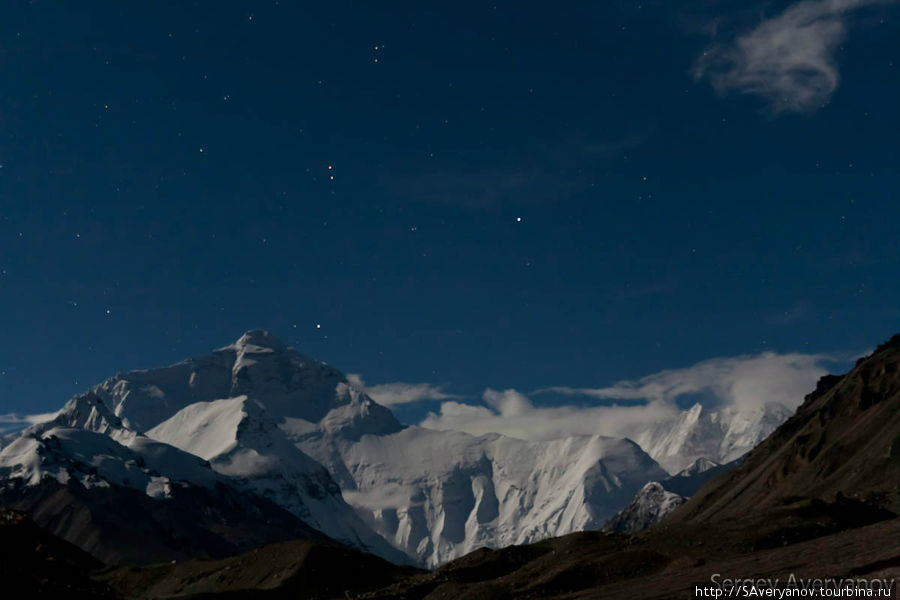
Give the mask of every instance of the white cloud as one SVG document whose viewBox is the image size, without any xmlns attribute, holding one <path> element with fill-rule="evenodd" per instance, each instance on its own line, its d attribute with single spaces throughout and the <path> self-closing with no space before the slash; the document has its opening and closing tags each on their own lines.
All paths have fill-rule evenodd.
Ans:
<svg viewBox="0 0 900 600">
<path fill-rule="evenodd" d="M 554 387 L 536 391 L 532 395 L 553 393 L 605 401 L 626 400 L 638 402 L 627 406 L 603 404 L 538 407 L 524 394 L 512 389 L 501 391 L 487 389 L 483 394 L 484 405 L 467 404 L 455 401 L 443 402 L 439 412 L 431 412 L 420 424 L 424 427 L 465 431 L 477 435 L 494 432 L 530 440 L 553 439 L 573 435 L 594 435 L 628 436 L 637 427 L 671 417 L 678 412 L 677 399 L 687 394 L 703 394 L 709 407 L 728 405 L 743 410 L 760 409 L 766 402 L 778 402 L 793 410 L 813 388 L 818 378 L 827 372 L 823 365 L 835 359 L 826 355 L 762 353 L 758 355 L 711 359 L 683 369 L 666 370 L 637 380 L 623 381 L 604 388 Z"/>
<path fill-rule="evenodd" d="M 717 44 L 707 49 L 694 65 L 694 77 L 707 78 L 718 92 L 737 91 L 762 97 L 768 101 L 773 112 L 813 112 L 829 100 L 839 83 L 839 74 L 834 55 L 836 49 L 846 36 L 846 16 L 852 11 L 871 5 L 892 3 L 897 0 L 804 0 L 790 6 L 778 15 L 764 21 L 751 30 L 727 44 Z"/>
<path fill-rule="evenodd" d="M 57 416 L 57 412 L 29 415 L 22 415 L 14 413 L 4 414 L 0 414 L 0 432 L 5 433 L 18 430 L 36 424 L 52 420 Z"/>
<path fill-rule="evenodd" d="M 687 368 L 667 370 L 632 381 L 624 381 L 605 388 L 587 388 L 555 387 L 537 391 L 586 396 L 602 399 L 642 399 L 671 403 L 684 394 L 710 393 L 716 403 L 731 405 L 744 409 L 760 408 L 767 402 L 776 402 L 793 409 L 799 404 L 805 394 L 812 390 L 818 378 L 827 372 L 823 365 L 835 360 L 832 356 L 821 354 L 781 354 L 766 352 L 757 355 L 710 359 Z"/>
<path fill-rule="evenodd" d="M 638 425 L 658 421 L 675 414 L 675 407 L 659 403 L 650 403 L 638 406 L 600 406 L 584 407 L 578 406 L 536 407 L 532 405 L 513 414 L 504 414 L 493 408 L 451 401 L 442 403 L 439 413 L 430 413 L 419 426 L 435 429 L 464 431 L 474 435 L 498 433 L 526 440 L 543 440 L 556 439 L 576 435 L 591 435 L 600 434 L 620 437 Z M 522 395 L 514 389 L 501 392 L 487 391 L 509 395 Z"/>
<path fill-rule="evenodd" d="M 530 400 L 524 395 L 512 389 L 509 389 L 501 392 L 488 388 L 483 392 L 483 400 L 493 409 L 503 416 L 508 417 L 512 417 L 528 413 L 534 408 Z"/>
<path fill-rule="evenodd" d="M 426 400 L 446 400 L 458 398 L 456 395 L 444 392 L 442 386 L 429 383 L 417 383 L 397 382 L 367 386 L 359 374 L 347 374 L 347 379 L 353 386 L 365 391 L 370 397 L 383 406 L 393 406 Z"/>
</svg>

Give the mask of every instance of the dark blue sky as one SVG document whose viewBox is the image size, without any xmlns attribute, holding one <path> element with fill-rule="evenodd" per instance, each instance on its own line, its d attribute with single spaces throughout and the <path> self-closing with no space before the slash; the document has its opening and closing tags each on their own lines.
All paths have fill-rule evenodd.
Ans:
<svg viewBox="0 0 900 600">
<path fill-rule="evenodd" d="M 282 2 L 3 3 L 0 20 L 0 412 L 56 409 L 70 395 L 120 370 L 165 364 L 224 345 L 252 327 L 265 327 L 305 352 L 374 383 L 402 380 L 441 383 L 457 394 L 478 394 L 483 387 L 600 386 L 713 357 L 772 351 L 862 351 L 900 330 L 900 170 L 900 43 L 900 6 L 893 2 L 835 2 L 848 8 L 828 13 L 818 1 L 745 4 L 737 1 L 544 3 Z M 811 47 L 765 49 L 767 31 L 809 26 Z M 763 55 L 736 56 L 737 38 L 760 45 Z M 799 71 L 783 62 L 812 53 L 812 62 Z"/>
</svg>

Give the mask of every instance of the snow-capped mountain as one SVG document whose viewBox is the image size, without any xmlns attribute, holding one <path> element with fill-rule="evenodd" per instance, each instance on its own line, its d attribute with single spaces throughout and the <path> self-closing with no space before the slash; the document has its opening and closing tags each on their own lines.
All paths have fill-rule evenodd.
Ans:
<svg viewBox="0 0 900 600">
<path fill-rule="evenodd" d="M 746 453 L 760 442 L 791 416 L 792 411 L 778 403 L 770 402 L 760 409 L 742 410 L 730 406 L 715 410 L 708 410 L 698 403 L 670 420 L 657 423 L 633 432 L 629 437 L 635 441 L 665 469 L 674 474 L 685 469 L 699 459 L 706 459 L 721 464 L 732 462 Z"/>
<path fill-rule="evenodd" d="M 531 443 L 497 435 L 478 437 L 460 433 L 401 426 L 388 409 L 379 405 L 332 367 L 306 357 L 262 331 L 250 331 L 230 346 L 165 368 L 119 374 L 70 401 L 53 421 L 29 428 L 0 452 L 3 478 L 35 485 L 48 478 L 61 483 L 76 481 L 83 487 L 125 486 L 164 501 L 174 485 L 206 486 L 225 485 L 270 500 L 329 536 L 392 559 L 435 565 L 479 547 L 521 543 L 584 529 L 598 528 L 647 481 L 664 477 L 666 473 L 632 441 L 595 436 Z"/>
<path fill-rule="evenodd" d="M 364 395 L 353 394 L 343 374 L 325 363 L 308 358 L 264 331 L 256 330 L 246 333 L 233 344 L 219 349 L 204 357 L 189 359 L 165 368 L 129 372 L 115 376 L 92 389 L 126 425 L 136 430 L 148 431 L 191 404 L 245 396 L 262 403 L 270 415 L 297 420 L 309 425 L 326 421 L 330 430 L 357 437 L 365 433 L 380 434 L 398 431 L 402 428 L 391 412 Z"/>
<path fill-rule="evenodd" d="M 668 491 L 658 482 L 653 481 L 647 483 L 638 493 L 627 506 L 606 523 L 603 529 L 620 533 L 633 533 L 647 528 L 659 522 L 669 514 L 688 500 L 684 497 Z"/>
<path fill-rule="evenodd" d="M 597 529 L 647 481 L 665 476 L 665 472 L 632 441 L 593 435 L 544 442 L 528 442 L 496 434 L 477 437 L 465 433 L 409 427 L 393 434 L 348 440 L 317 432 L 295 437 L 297 444 L 335 473 L 347 499 L 365 515 L 376 530 L 422 565 L 435 566 L 482 546 L 495 547 L 525 543 L 587 529 Z"/>
<path fill-rule="evenodd" d="M 743 424 L 735 415 L 705 414 L 698 407 L 685 414 L 672 432 L 659 425 L 635 441 L 597 436 L 579 436 L 543 442 L 528 442 L 494 434 L 478 437 L 459 432 L 402 426 L 391 413 L 329 365 L 306 357 L 264 331 L 250 331 L 228 347 L 168 367 L 119 374 L 71 400 L 52 421 L 30 427 L 0 451 L 0 481 L 35 486 L 47 481 L 90 489 L 104 487 L 133 489 L 161 503 L 184 486 L 206 490 L 229 489 L 272 503 L 333 538 L 393 560 L 435 566 L 482 546 L 496 547 L 529 542 L 586 529 L 598 529 L 650 481 L 660 481 L 669 475 L 651 456 L 664 458 L 669 468 L 686 466 L 702 456 L 713 460 L 745 450 L 766 424 Z"/>
</svg>

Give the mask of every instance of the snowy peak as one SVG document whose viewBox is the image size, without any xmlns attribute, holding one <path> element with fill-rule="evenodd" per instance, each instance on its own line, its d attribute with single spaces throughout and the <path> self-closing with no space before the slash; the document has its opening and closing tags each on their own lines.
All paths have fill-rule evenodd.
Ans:
<svg viewBox="0 0 900 600">
<path fill-rule="evenodd" d="M 686 468 L 674 475 L 674 477 L 688 477 L 703 473 L 721 465 L 704 457 L 701 457 L 696 460 Z"/>
<path fill-rule="evenodd" d="M 630 503 L 618 513 L 605 525 L 604 529 L 621 533 L 633 533 L 647 528 L 659 522 L 669 514 L 688 500 L 684 497 L 666 490 L 659 482 L 652 481 L 645 484 Z"/>
<path fill-rule="evenodd" d="M 632 438 L 649 454 L 671 473 L 677 473 L 687 468 L 701 457 L 720 464 L 728 463 L 742 456 L 764 439 L 792 415 L 791 411 L 781 404 L 770 402 L 763 406 L 744 410 L 729 406 L 716 410 L 709 410 L 698 403 L 672 419 L 653 424 L 633 433 Z"/>
<path fill-rule="evenodd" d="M 352 428 L 353 435 L 399 430 L 401 426 L 388 409 L 377 404 L 362 392 L 349 393 L 349 383 L 342 373 L 326 364 L 309 358 L 262 330 L 252 330 L 244 334 L 236 341 L 205 356 L 189 359 L 165 368 L 134 371 L 117 375 L 91 390 L 122 420 L 125 426 L 137 431 L 150 430 L 191 404 L 243 396 L 261 402 L 275 420 L 298 419 L 317 424 L 336 408 L 341 410 L 328 421 L 332 431 L 343 424 Z"/>
<path fill-rule="evenodd" d="M 130 430 L 114 412 L 105 404 L 100 396 L 93 392 L 88 393 L 70 399 L 56 417 L 52 420 L 32 427 L 31 431 L 45 431 L 54 427 L 63 427 L 83 429 L 97 433 L 104 434 L 121 441 L 133 438 L 138 433 Z"/>
<path fill-rule="evenodd" d="M 389 409 L 378 404 L 363 392 L 347 383 L 342 382 L 336 386 L 336 395 L 341 401 L 339 406 L 329 411 L 320 421 L 319 428 L 327 434 L 340 436 L 350 440 L 359 440 L 361 436 L 366 434 L 379 435 L 391 434 L 400 431 L 402 427 Z"/>
<path fill-rule="evenodd" d="M 282 351 L 287 348 L 286 344 L 274 335 L 267 331 L 259 329 L 254 329 L 246 332 L 234 343 L 226 348 L 234 349 L 240 353 L 264 353 Z"/>
</svg>

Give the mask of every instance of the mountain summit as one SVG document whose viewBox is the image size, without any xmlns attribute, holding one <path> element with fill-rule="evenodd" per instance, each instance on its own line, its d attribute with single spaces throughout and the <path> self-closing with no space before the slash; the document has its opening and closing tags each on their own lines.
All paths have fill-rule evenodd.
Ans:
<svg viewBox="0 0 900 600">
<path fill-rule="evenodd" d="M 353 428 L 352 434 L 397 432 L 401 427 L 388 409 L 377 404 L 366 395 L 353 394 L 349 382 L 340 372 L 323 362 L 314 360 L 287 346 L 272 334 L 262 330 L 251 330 L 242 335 L 238 340 L 205 356 L 189 359 L 165 368 L 133 371 L 117 375 L 93 388 L 90 392 L 101 398 L 130 429 L 147 432 L 190 404 L 244 396 L 262 403 L 273 417 L 301 419 L 309 423 L 317 423 L 337 408 L 346 425 Z M 332 419 L 333 428 L 339 429 L 341 424 Z"/>
</svg>

